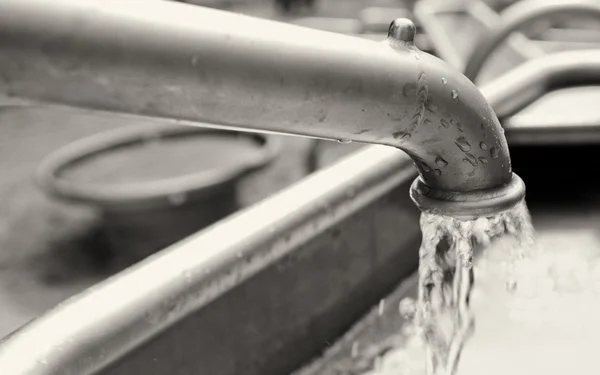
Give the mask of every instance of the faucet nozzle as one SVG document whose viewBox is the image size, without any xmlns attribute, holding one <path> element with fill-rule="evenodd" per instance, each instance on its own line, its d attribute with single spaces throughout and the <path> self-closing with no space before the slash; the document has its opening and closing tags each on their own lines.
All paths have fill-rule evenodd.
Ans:
<svg viewBox="0 0 600 375">
<path fill-rule="evenodd" d="M 486 189 L 463 192 L 457 192 L 437 189 L 427 186 L 420 177 L 417 177 L 411 186 L 410 193 L 412 199 L 421 211 L 435 213 L 450 216 L 464 220 L 473 219 L 490 216 L 509 209 L 513 207 L 524 199 L 525 193 L 525 184 L 519 176 L 513 173 L 511 180 L 507 183 L 498 187 Z"/>
</svg>

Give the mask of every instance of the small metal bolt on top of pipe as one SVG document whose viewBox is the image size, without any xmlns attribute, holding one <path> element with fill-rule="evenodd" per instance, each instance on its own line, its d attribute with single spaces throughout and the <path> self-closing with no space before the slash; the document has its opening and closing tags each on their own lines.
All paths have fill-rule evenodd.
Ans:
<svg viewBox="0 0 600 375">
<path fill-rule="evenodd" d="M 0 97 L 101 111 L 237 129 L 242 128 L 327 139 L 386 145 L 403 150 L 414 160 L 420 175 L 411 194 L 421 210 L 436 210 L 452 216 L 475 216 L 496 213 L 523 196 L 524 189 L 516 188 L 514 196 L 499 199 L 510 183 L 518 184 L 511 171 L 507 144 L 497 117 L 489 104 L 474 84 L 458 71 L 439 59 L 421 51 L 414 45 L 416 28 L 409 19 L 397 19 L 391 23 L 387 40 L 382 43 L 173 2 L 154 2 L 124 7 L 117 2 L 90 0 L 75 3 L 69 0 L 21 0 L 3 2 L 0 14 Z"/>
<path fill-rule="evenodd" d="M 402 42 L 408 45 L 414 45 L 415 38 L 416 34 L 416 26 L 410 19 L 400 18 L 393 21 L 390 25 L 388 31 L 388 39 L 392 39 L 399 42 Z"/>
</svg>

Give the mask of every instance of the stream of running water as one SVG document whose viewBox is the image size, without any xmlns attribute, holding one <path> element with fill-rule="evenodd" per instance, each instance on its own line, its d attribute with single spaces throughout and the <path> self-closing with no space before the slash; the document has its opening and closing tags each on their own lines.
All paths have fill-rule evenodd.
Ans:
<svg viewBox="0 0 600 375">
<path fill-rule="evenodd" d="M 418 297 L 415 307 L 414 325 L 425 347 L 426 371 L 427 375 L 455 375 L 463 347 L 474 331 L 475 321 L 469 304 L 472 289 L 475 282 L 472 263 L 474 255 L 479 251 L 484 251 L 492 242 L 505 241 L 505 251 L 509 252 L 506 280 L 506 287 L 511 294 L 517 289 L 517 283 L 513 275 L 519 261 L 531 255 L 530 250 L 534 241 L 534 232 L 526 203 L 522 202 L 512 209 L 490 217 L 483 217 L 473 220 L 460 220 L 453 218 L 424 212 L 421 217 L 421 228 L 424 236 L 420 250 Z"/>
</svg>

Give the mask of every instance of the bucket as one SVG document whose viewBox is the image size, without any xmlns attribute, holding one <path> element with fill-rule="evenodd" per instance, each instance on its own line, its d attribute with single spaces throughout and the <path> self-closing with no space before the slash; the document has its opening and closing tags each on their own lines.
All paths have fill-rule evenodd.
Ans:
<svg viewBox="0 0 600 375">
<path fill-rule="evenodd" d="M 244 175 L 267 166 L 277 155 L 278 148 L 273 136 L 205 128 L 161 125 L 128 127 L 101 133 L 72 143 L 46 157 L 39 166 L 36 178 L 42 189 L 49 195 L 63 200 L 90 205 L 98 209 L 102 216 L 102 238 L 110 254 L 110 270 L 120 270 L 237 211 L 240 207 L 237 196 L 237 183 Z"/>
</svg>

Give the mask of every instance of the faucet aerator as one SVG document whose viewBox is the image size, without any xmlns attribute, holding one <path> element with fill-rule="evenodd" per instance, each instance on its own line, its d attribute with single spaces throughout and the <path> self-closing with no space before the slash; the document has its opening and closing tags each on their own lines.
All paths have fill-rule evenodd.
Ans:
<svg viewBox="0 0 600 375">
<path fill-rule="evenodd" d="M 525 184 L 519 176 L 513 173 L 511 180 L 507 184 L 494 188 L 476 190 L 465 192 L 460 192 L 444 190 L 429 187 L 422 181 L 421 177 L 417 177 L 411 186 L 410 195 L 414 202 L 421 211 L 440 215 L 449 216 L 462 220 L 472 220 L 481 217 L 488 217 L 510 209 L 524 200 L 525 196 Z"/>
</svg>

